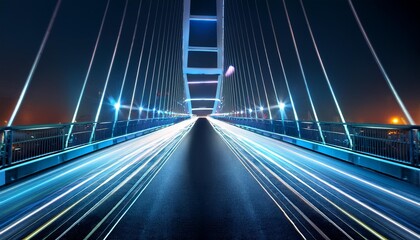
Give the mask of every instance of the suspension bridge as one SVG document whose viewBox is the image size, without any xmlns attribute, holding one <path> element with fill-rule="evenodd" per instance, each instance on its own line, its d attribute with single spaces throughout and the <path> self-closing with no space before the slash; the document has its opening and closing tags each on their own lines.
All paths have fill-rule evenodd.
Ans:
<svg viewBox="0 0 420 240">
<path fill-rule="evenodd" d="M 415 35 L 420 24 L 417 14 L 419 5 L 413 1 L 363 2 L 359 1 L 255 0 L 129 0 L 73 1 L 55 0 L 41 3 L 32 1 L 5 1 L 0 3 L 0 66 L 0 135 L 0 239 L 9 239 L 350 239 L 420 239 L 420 125 L 420 109 L 416 108 L 420 72 L 405 68 L 419 63 L 418 50 L 406 51 L 420 36 Z M 404 43 L 390 49 L 382 45 L 377 36 L 387 36 L 390 43 Z M 389 37 L 387 30 L 374 24 L 385 24 L 396 33 Z"/>
</svg>

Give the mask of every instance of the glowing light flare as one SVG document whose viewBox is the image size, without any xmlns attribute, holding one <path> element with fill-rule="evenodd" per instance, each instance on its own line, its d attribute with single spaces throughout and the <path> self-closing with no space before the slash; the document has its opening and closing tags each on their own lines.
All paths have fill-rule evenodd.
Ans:
<svg viewBox="0 0 420 240">
<path fill-rule="evenodd" d="M 284 110 L 286 105 L 284 104 L 286 103 L 280 102 L 279 105 L 279 109 L 283 111 Z"/>
<path fill-rule="evenodd" d="M 121 106 L 120 102 L 117 102 L 114 104 L 114 108 L 118 111 L 121 107 Z"/>
<path fill-rule="evenodd" d="M 398 117 L 393 117 L 390 119 L 390 123 L 393 124 L 401 124 L 400 118 Z"/>
<path fill-rule="evenodd" d="M 227 70 L 225 74 L 225 77 L 229 77 L 230 76 L 234 73 L 235 69 L 232 65 L 230 65 Z"/>
</svg>

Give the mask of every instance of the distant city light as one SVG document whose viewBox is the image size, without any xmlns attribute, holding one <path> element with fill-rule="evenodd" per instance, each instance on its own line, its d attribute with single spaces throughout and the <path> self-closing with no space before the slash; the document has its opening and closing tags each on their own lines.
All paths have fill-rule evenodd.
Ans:
<svg viewBox="0 0 420 240">
<path fill-rule="evenodd" d="M 235 69 L 234 67 L 230 65 L 227 70 L 225 74 L 225 77 L 229 77 L 230 76 L 234 73 Z"/>
<path fill-rule="evenodd" d="M 249 111 L 251 114 L 253 110 L 250 108 L 249 107 Z"/>
<path fill-rule="evenodd" d="M 156 111 L 156 108 L 153 108 L 153 111 Z"/>
<path fill-rule="evenodd" d="M 264 107 L 262 106 L 260 106 L 260 111 L 263 111 L 264 109 Z"/>
<path fill-rule="evenodd" d="M 139 111 L 143 111 L 143 107 L 141 107 L 140 106 Z"/>
<path fill-rule="evenodd" d="M 242 114 L 244 114 L 244 111 L 242 110 L 239 112 Z"/>
<path fill-rule="evenodd" d="M 394 117 L 391 119 L 391 123 L 394 124 L 400 124 L 400 119 L 398 117 Z"/>
</svg>

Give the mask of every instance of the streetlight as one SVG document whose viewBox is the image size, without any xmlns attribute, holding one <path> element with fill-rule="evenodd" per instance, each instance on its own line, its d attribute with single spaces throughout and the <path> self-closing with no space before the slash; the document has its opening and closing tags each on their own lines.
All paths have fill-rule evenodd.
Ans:
<svg viewBox="0 0 420 240">
<path fill-rule="evenodd" d="M 281 102 L 279 104 L 280 111 L 281 109 L 283 111 L 285 108 L 285 103 Z"/>
<path fill-rule="evenodd" d="M 114 104 L 114 107 L 117 112 L 119 110 L 121 106 L 119 102 L 118 102 Z"/>
</svg>

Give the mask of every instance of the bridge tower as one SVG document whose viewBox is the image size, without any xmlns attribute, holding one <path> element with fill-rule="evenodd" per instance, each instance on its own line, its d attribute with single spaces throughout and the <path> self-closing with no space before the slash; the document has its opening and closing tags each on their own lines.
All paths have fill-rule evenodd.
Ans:
<svg viewBox="0 0 420 240">
<path fill-rule="evenodd" d="M 183 29 L 183 74 L 185 90 L 186 102 L 190 114 L 205 115 L 212 113 L 216 113 L 222 102 L 220 98 L 222 89 L 224 48 L 223 40 L 224 16 L 224 0 L 184 0 Z M 207 9 L 202 12 L 203 6 Z"/>
</svg>

